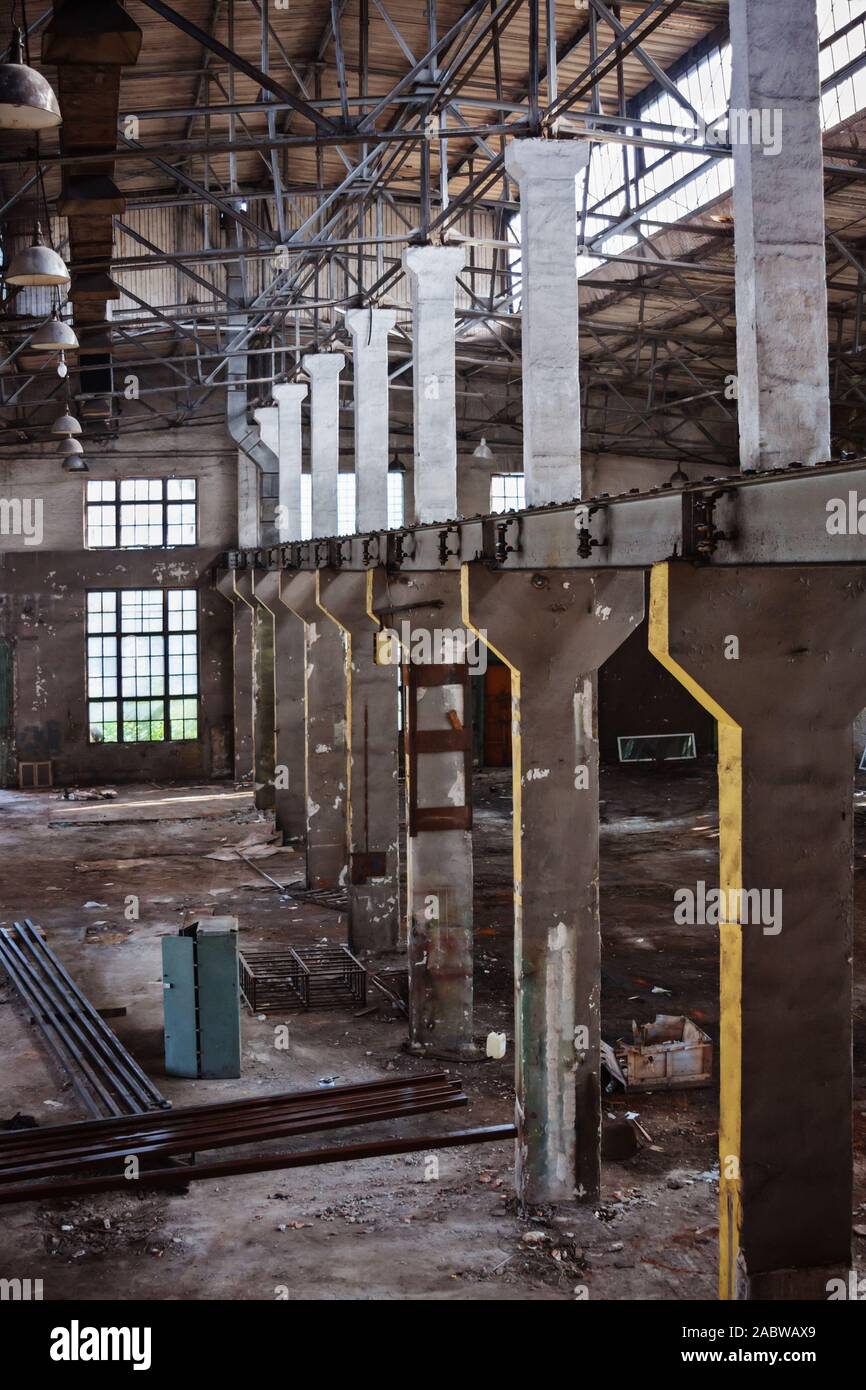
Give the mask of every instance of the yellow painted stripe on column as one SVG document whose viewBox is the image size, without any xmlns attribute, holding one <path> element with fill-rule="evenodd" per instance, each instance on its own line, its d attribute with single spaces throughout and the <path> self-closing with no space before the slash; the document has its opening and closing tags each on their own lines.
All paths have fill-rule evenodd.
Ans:
<svg viewBox="0 0 866 1390">
<path fill-rule="evenodd" d="M 741 1152 L 742 999 L 742 928 L 738 921 L 723 920 L 720 925 L 720 1120 L 719 1125 L 720 1211 L 719 1298 L 734 1299 L 736 1290 L 736 1267 L 742 1220 L 740 1166 Z M 649 650 L 717 721 L 720 841 L 720 885 L 726 905 L 738 901 L 742 883 L 742 728 L 671 655 L 669 647 L 669 563 L 656 564 L 651 571 L 649 622 Z"/>
</svg>

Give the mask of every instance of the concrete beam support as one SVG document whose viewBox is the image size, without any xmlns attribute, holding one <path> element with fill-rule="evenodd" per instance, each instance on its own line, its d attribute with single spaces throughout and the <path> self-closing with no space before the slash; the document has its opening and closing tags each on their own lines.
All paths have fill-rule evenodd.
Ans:
<svg viewBox="0 0 866 1390">
<path fill-rule="evenodd" d="M 275 451 L 279 461 L 278 488 L 277 528 L 278 543 L 283 544 L 301 539 L 302 416 L 302 403 L 307 394 L 307 385 L 299 383 L 281 383 L 272 387 L 278 423 Z"/>
<path fill-rule="evenodd" d="M 314 537 L 335 536 L 338 529 L 338 485 L 340 428 L 339 395 L 339 377 L 345 363 L 345 356 L 340 353 L 317 353 L 304 356 L 301 363 L 311 380 L 310 462 L 312 479 L 312 533 Z"/>
<path fill-rule="evenodd" d="M 506 147 L 505 166 L 520 189 L 523 448 L 526 497 L 528 506 L 567 501 L 581 496 L 580 438 L 580 392 L 578 374 L 578 325 L 576 177 L 589 161 L 590 141 L 532 139 L 514 140 Z"/>
<path fill-rule="evenodd" d="M 512 670 L 516 1122 L 519 1129 L 517 1173 L 518 1194 L 524 1204 L 598 1199 L 600 1188 L 601 1106 L 600 1081 L 600 936 L 598 890 L 598 757 L 596 686 L 598 669 L 635 629 L 644 615 L 644 581 L 641 573 L 559 569 L 506 573 L 478 565 L 463 565 L 463 617 Z"/>
<path fill-rule="evenodd" d="M 785 467 L 796 460 L 809 465 L 830 458 L 830 420 L 823 163 L 821 139 L 819 62 L 816 0 L 730 0 L 732 58 L 731 139 L 733 144 L 739 421 L 741 468 L 747 470 Z"/>
<path fill-rule="evenodd" d="M 249 608 L 251 613 L 252 711 L 253 737 L 254 805 L 261 810 L 272 810 L 274 805 L 275 737 L 275 712 L 273 626 L 268 616 L 256 601 L 254 591 L 254 574 L 252 570 L 234 571 L 234 587 L 237 598 Z"/>
<path fill-rule="evenodd" d="M 418 246 L 404 250 L 402 262 L 411 284 L 413 332 L 414 470 L 415 520 L 420 523 L 452 519 L 458 516 L 455 361 L 455 299 L 456 277 L 464 265 L 464 254 L 461 248 L 438 246 Z"/>
<path fill-rule="evenodd" d="M 233 613 L 232 681 L 233 697 L 233 743 L 234 781 L 239 784 L 251 783 L 254 779 L 253 678 L 253 629 L 251 608 L 235 591 L 235 571 L 226 571 L 217 581 L 217 589 L 232 606 Z"/>
<path fill-rule="evenodd" d="M 273 806 L 276 825 L 286 841 L 303 839 L 306 827 L 304 700 L 305 638 L 304 626 L 279 599 L 280 574 L 276 571 L 253 571 L 253 592 L 264 622 L 269 620 L 273 647 L 274 731 L 275 754 Z"/>
<path fill-rule="evenodd" d="M 465 635 L 460 616 L 459 571 L 389 575 L 381 568 L 373 572 L 372 609 L 385 627 L 398 635 L 404 663 L 407 826 L 407 942 L 410 992 L 409 1050 L 419 1055 L 464 1059 L 476 1056 L 473 1040 L 473 867 L 471 821 L 471 711 L 464 662 L 449 657 L 462 655 Z M 448 644 L 448 635 L 457 631 L 457 643 Z M 437 650 L 440 639 L 450 651 Z"/>
<path fill-rule="evenodd" d="M 388 507 L 389 418 L 388 336 L 396 322 L 396 311 L 367 307 L 348 311 L 345 317 L 346 326 L 353 336 L 356 508 L 356 530 L 363 533 L 387 527 Z"/>
<path fill-rule="evenodd" d="M 324 616 L 316 601 L 316 572 L 281 573 L 280 601 L 305 624 L 305 771 L 307 883 L 309 888 L 330 889 L 346 886 L 348 880 L 347 817 L 346 665 L 344 635 Z"/>
<path fill-rule="evenodd" d="M 719 723 L 721 1024 L 720 1167 L 720 1297 L 827 1299 L 829 1278 L 845 1278 L 850 1267 L 852 1167 L 852 917 L 853 721 L 863 703 L 863 676 L 866 659 L 866 567 L 794 566 L 714 568 L 667 562 L 652 571 L 649 647 Z"/>
<path fill-rule="evenodd" d="M 349 855 L 349 946 L 355 953 L 378 954 L 397 950 L 400 939 L 399 826 L 398 760 L 399 753 L 397 664 L 376 664 L 375 638 L 380 625 L 368 611 L 372 593 L 372 574 L 324 570 L 317 571 L 319 608 L 343 632 L 347 650 L 348 838 Z"/>
</svg>

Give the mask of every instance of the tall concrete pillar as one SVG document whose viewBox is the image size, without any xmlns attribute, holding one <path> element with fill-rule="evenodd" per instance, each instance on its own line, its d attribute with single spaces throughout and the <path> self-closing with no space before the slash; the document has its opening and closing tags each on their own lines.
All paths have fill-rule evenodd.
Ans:
<svg viewBox="0 0 866 1390">
<path fill-rule="evenodd" d="M 464 263 L 464 253 L 459 247 L 417 246 L 403 251 L 403 266 L 411 281 L 413 332 L 414 462 L 414 489 L 416 520 L 420 523 L 451 519 L 458 516 L 455 360 L 455 300 L 456 278 Z"/>
<path fill-rule="evenodd" d="M 821 139 L 819 62 L 816 0 L 730 0 L 732 56 L 731 131 L 734 165 L 738 403 L 741 468 L 747 470 L 784 467 L 796 460 L 809 465 L 830 458 L 830 420 L 823 163 Z"/>
<path fill-rule="evenodd" d="M 339 421 L 339 376 L 345 363 L 345 356 L 340 353 L 318 353 L 304 356 L 302 364 L 311 381 L 310 462 L 312 478 L 312 533 L 314 537 L 335 536 L 338 528 L 338 487 L 340 426 Z"/>
<path fill-rule="evenodd" d="M 251 626 L 251 657 L 252 680 L 251 696 L 253 755 L 254 803 L 259 810 L 272 810 L 274 806 L 275 736 L 275 712 L 273 626 L 267 613 L 262 610 L 254 595 L 254 571 L 250 568 L 233 572 L 235 598 L 249 609 Z"/>
<path fill-rule="evenodd" d="M 598 752 L 596 692 L 597 670 L 637 627 L 645 611 L 642 573 L 586 570 L 496 571 L 480 565 L 463 565 L 463 616 L 510 668 L 512 681 L 516 1121 L 519 1130 L 516 1184 L 523 1204 L 598 1199 L 600 1188 L 601 1097 L 600 1084 L 600 936 L 598 892 Z"/>
<path fill-rule="evenodd" d="M 277 441 L 274 447 L 279 463 L 277 524 L 278 541 L 282 544 L 301 539 L 302 409 L 302 403 L 307 394 L 307 385 L 298 383 L 280 383 L 272 387 L 278 421 Z"/>
<path fill-rule="evenodd" d="M 506 147 L 505 166 L 520 189 L 523 451 L 527 505 L 568 501 L 581 495 L 580 444 L 580 393 L 578 375 L 578 325 L 576 177 L 589 161 L 590 141 L 532 139 L 514 140 Z"/>
<path fill-rule="evenodd" d="M 232 679 L 233 699 L 233 746 L 234 780 L 240 784 L 254 781 L 253 677 L 253 633 L 252 612 L 248 604 L 235 592 L 235 571 L 227 571 L 217 580 L 217 589 L 233 607 Z"/>
<path fill-rule="evenodd" d="M 370 532 L 387 526 L 388 506 L 389 420 L 388 337 L 396 321 L 396 311 L 368 307 L 348 311 L 344 319 L 353 339 L 354 403 L 356 498 L 356 528 L 358 532 Z"/>
<path fill-rule="evenodd" d="M 348 775 L 349 913 L 349 946 L 355 952 L 375 954 L 397 950 L 400 938 L 399 867 L 398 704 L 397 663 L 377 664 L 374 644 L 379 625 L 371 614 L 372 574 L 332 570 L 319 570 L 317 595 L 320 608 L 343 631 L 346 648 Z"/>
<path fill-rule="evenodd" d="M 372 609 L 384 628 L 393 633 L 404 660 L 407 830 L 407 942 L 410 994 L 409 1049 L 419 1055 L 464 1059 L 473 1057 L 473 884 L 471 776 L 471 708 L 460 607 L 459 571 L 388 575 L 384 569 L 373 570 Z"/>
<path fill-rule="evenodd" d="M 303 839 L 306 825 L 304 706 L 305 629 L 303 624 L 279 599 L 280 575 L 278 571 L 253 571 L 253 594 L 259 607 L 261 623 L 270 622 L 273 657 L 273 723 L 274 745 L 273 806 L 276 825 L 286 841 Z"/>
<path fill-rule="evenodd" d="M 828 1278 L 846 1278 L 851 1258 L 852 1148 L 852 917 L 853 721 L 862 704 L 866 652 L 866 566 L 699 567 L 674 562 L 654 567 L 651 587 L 650 650 L 718 721 L 720 837 L 720 1095 L 720 1297 L 826 1300 Z"/>
<path fill-rule="evenodd" d="M 319 609 L 316 598 L 317 578 L 315 571 L 281 572 L 280 601 L 304 623 L 305 641 L 305 812 L 307 883 L 309 888 L 330 889 L 346 886 L 348 879 L 347 817 L 346 658 L 343 634 Z"/>
</svg>

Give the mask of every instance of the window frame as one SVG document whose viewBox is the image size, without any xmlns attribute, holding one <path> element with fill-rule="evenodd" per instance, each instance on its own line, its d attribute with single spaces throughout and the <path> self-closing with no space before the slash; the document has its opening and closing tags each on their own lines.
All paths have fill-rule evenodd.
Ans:
<svg viewBox="0 0 866 1390">
<path fill-rule="evenodd" d="M 192 550 L 199 545 L 199 504 L 198 479 L 194 477 L 165 476 L 161 477 L 136 477 L 108 479 L 88 479 L 84 492 L 84 549 L 94 551 Z M 140 505 L 160 506 L 162 539 L 159 543 L 123 544 L 120 539 L 122 531 L 121 519 L 123 507 L 138 506 L 137 499 L 121 498 L 121 488 L 124 483 L 160 484 L 160 499 L 149 499 Z M 169 507 L 187 505 L 193 507 L 193 541 L 168 542 L 169 526 L 183 523 L 169 523 Z M 90 508 L 103 509 L 114 515 L 114 544 L 93 544 L 90 539 L 91 527 Z M 91 484 L 114 486 L 115 494 L 113 500 L 90 500 L 88 495 Z M 168 498 L 169 483 L 192 484 L 193 498 Z M 103 523 L 94 521 L 94 529 Z"/>
<path fill-rule="evenodd" d="M 85 716 L 88 746 L 105 745 L 111 747 L 154 744 L 165 745 L 197 743 L 201 736 L 201 637 L 199 589 L 188 585 L 156 586 L 121 586 L 87 587 L 85 594 L 84 629 L 84 688 Z M 122 643 L 124 638 L 158 639 L 161 650 L 163 691 L 161 695 L 126 694 L 123 689 L 125 675 L 124 660 L 131 662 L 133 674 L 138 657 L 134 651 L 124 658 Z M 124 632 L 122 625 L 123 595 L 159 593 L 161 597 L 161 625 L 157 631 Z M 182 662 L 187 652 L 173 653 L 170 648 L 171 638 L 194 638 L 195 672 L 195 693 L 173 692 L 169 688 L 172 676 L 178 674 L 185 684 L 187 672 L 171 673 L 170 666 L 172 656 L 180 655 Z M 116 690 L 112 696 L 91 693 L 91 681 L 107 679 L 103 668 L 97 678 L 91 675 L 91 642 L 94 638 L 102 642 L 109 638 L 114 644 L 113 656 L 100 651 L 96 660 L 114 662 L 113 680 Z M 195 624 L 193 629 L 169 626 L 171 594 L 193 594 Z M 113 630 L 106 632 L 103 627 L 91 629 L 91 595 L 99 595 L 101 600 L 99 612 L 105 613 L 104 595 L 114 595 Z M 195 734 L 176 737 L 172 736 L 172 727 L 179 722 L 185 727 L 189 721 L 185 708 L 179 719 L 172 718 L 171 707 L 173 701 L 195 701 Z M 160 719 L 125 719 L 124 706 L 132 703 L 160 704 L 162 708 Z M 124 738 L 124 724 L 162 723 L 163 738 Z M 99 724 L 113 724 L 116 730 L 115 739 L 95 738 L 92 730 Z M 113 718 L 92 719 L 91 710 L 94 705 L 113 706 Z M 179 612 L 186 611 L 182 599 Z"/>
</svg>

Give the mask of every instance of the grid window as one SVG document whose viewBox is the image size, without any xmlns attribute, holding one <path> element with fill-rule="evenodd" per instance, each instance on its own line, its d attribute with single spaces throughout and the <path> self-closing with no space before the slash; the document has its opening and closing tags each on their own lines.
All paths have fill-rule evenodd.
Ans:
<svg viewBox="0 0 866 1390">
<path fill-rule="evenodd" d="M 301 501 L 300 540 L 307 540 L 312 538 L 312 479 L 310 473 L 301 473 Z"/>
<path fill-rule="evenodd" d="M 388 472 L 387 487 L 387 502 L 388 510 L 387 523 L 388 529 L 400 529 L 404 524 L 405 507 L 404 496 L 404 474 L 398 470 L 393 470 Z"/>
<path fill-rule="evenodd" d="M 490 513 L 498 513 L 524 509 L 526 505 L 525 500 L 525 482 L 523 473 L 513 473 L 511 474 L 493 474 L 491 478 L 490 499 Z"/>
<path fill-rule="evenodd" d="M 356 478 L 354 473 L 338 473 L 337 523 L 337 534 L 342 535 L 350 535 L 355 533 L 356 525 Z"/>
<path fill-rule="evenodd" d="M 120 481 L 88 481 L 86 493 L 86 544 L 88 548 L 170 548 L 196 545 L 197 486 L 195 479 L 125 479 Z"/>
<path fill-rule="evenodd" d="M 197 739 L 198 735 L 198 665 L 197 592 L 189 589 L 95 590 L 87 594 L 87 699 L 90 742 L 110 743 Z"/>
</svg>

